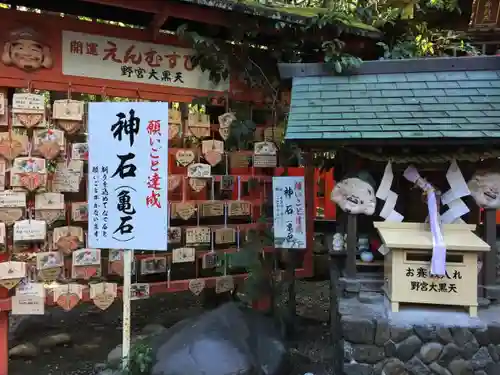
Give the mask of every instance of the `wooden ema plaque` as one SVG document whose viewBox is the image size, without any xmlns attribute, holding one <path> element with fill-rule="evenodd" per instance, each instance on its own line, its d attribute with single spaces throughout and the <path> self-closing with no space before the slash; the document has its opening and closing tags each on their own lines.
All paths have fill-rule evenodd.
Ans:
<svg viewBox="0 0 500 375">
<path fill-rule="evenodd" d="M 497 0 L 475 0 L 473 3 L 471 19 L 470 24 L 470 29 L 475 30 L 498 28 L 500 27 L 500 19 L 499 8 L 500 2 Z"/>
<path fill-rule="evenodd" d="M 277 166 L 277 149 L 274 143 L 266 141 L 264 142 L 256 142 L 254 145 L 253 166 L 259 168 L 273 168 Z"/>
<path fill-rule="evenodd" d="M 211 229 L 208 227 L 194 227 L 190 228 L 186 228 L 186 244 L 194 245 L 195 244 L 209 244 L 211 241 Z"/>
<path fill-rule="evenodd" d="M 224 214 L 224 203 L 222 202 L 217 201 L 213 201 L 211 202 L 206 202 L 201 204 L 201 216 L 204 217 L 212 217 L 223 216 Z"/>
<path fill-rule="evenodd" d="M 220 228 L 222 229 L 217 229 L 215 232 L 215 243 L 218 244 L 230 244 L 235 243 L 236 237 L 236 233 L 234 229 L 232 228 Z"/>
</svg>

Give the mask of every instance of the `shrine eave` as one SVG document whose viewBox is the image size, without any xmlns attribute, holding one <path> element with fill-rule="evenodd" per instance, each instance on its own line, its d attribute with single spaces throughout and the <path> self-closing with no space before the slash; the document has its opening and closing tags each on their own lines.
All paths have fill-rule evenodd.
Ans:
<svg viewBox="0 0 500 375">
<path fill-rule="evenodd" d="M 263 35 L 278 35 L 273 25 L 276 20 L 291 24 L 301 25 L 307 22 L 313 16 L 294 13 L 289 9 L 283 10 L 275 7 L 253 6 L 248 4 L 231 1 L 173 0 L 92 0 L 55 1 L 50 0 L 5 0 L 7 4 L 39 9 L 51 12 L 69 14 L 77 16 L 85 16 L 91 18 L 119 22 L 151 29 L 157 34 L 159 30 L 175 32 L 176 28 L 186 22 L 195 30 L 202 35 L 204 30 L 213 37 L 214 29 L 210 29 L 210 26 L 217 26 L 229 32 L 235 24 L 242 24 L 253 25 Z M 355 20 L 339 22 L 338 27 L 345 33 L 364 37 L 379 38 L 381 34 L 378 30 Z"/>
<path fill-rule="evenodd" d="M 496 141 L 500 140 L 500 56 L 441 58 L 371 61 L 363 63 L 358 70 L 349 75 L 334 75 L 322 64 L 284 64 L 279 67 L 283 79 L 293 77 L 292 98 L 285 139 L 306 146 L 328 147 L 328 144 L 353 145 L 384 143 L 413 144 L 423 143 L 427 144 L 452 143 L 460 144 Z"/>
</svg>

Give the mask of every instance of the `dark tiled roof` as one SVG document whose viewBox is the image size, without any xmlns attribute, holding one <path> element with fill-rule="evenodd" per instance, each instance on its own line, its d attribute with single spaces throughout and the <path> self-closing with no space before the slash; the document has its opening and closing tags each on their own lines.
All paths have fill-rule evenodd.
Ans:
<svg viewBox="0 0 500 375">
<path fill-rule="evenodd" d="M 484 70 L 480 71 L 453 71 L 379 74 L 364 74 L 349 76 L 301 77 L 293 79 L 292 99 L 286 136 L 287 140 L 328 140 L 384 139 L 451 138 L 491 138 L 500 137 L 500 70 Z"/>
</svg>

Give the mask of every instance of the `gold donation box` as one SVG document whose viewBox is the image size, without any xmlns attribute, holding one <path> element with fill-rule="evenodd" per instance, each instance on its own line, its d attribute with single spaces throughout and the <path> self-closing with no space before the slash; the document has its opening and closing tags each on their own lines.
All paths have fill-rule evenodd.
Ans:
<svg viewBox="0 0 500 375">
<path fill-rule="evenodd" d="M 472 232 L 477 226 L 465 224 L 445 224 L 441 226 L 446 247 L 446 276 L 440 277 L 430 277 L 430 266 L 432 254 L 432 236 L 428 224 L 413 223 L 376 222 L 373 224 L 377 229 L 383 242 L 388 250 L 384 260 L 384 290 L 391 303 L 392 312 L 398 312 L 400 303 L 428 304 L 462 306 L 467 307 L 471 317 L 477 317 L 477 295 L 478 253 L 489 251 L 491 247 Z"/>
</svg>

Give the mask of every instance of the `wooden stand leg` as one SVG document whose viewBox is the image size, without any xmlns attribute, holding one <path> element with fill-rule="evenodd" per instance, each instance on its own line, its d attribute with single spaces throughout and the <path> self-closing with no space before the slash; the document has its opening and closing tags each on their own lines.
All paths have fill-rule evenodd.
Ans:
<svg viewBox="0 0 500 375">
<path fill-rule="evenodd" d="M 477 306 L 469 306 L 469 313 L 470 317 L 477 317 L 478 313 L 478 311 Z"/>
<path fill-rule="evenodd" d="M 391 308 L 392 312 L 399 312 L 399 302 L 391 302 Z"/>
<path fill-rule="evenodd" d="M 2 311 L 0 314 L 0 375 L 8 375 L 8 343 L 9 321 L 9 313 L 6 311 Z"/>
</svg>

